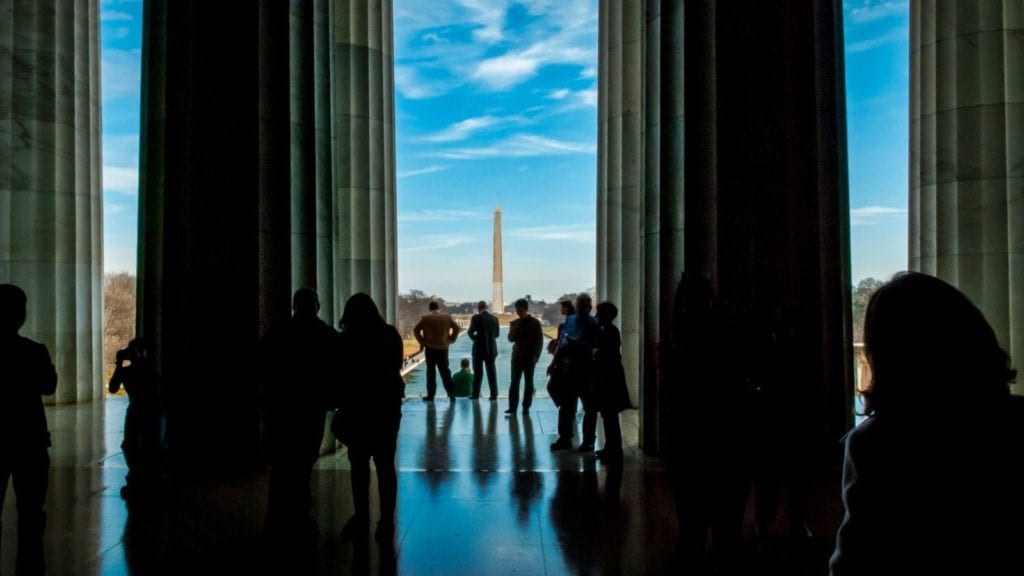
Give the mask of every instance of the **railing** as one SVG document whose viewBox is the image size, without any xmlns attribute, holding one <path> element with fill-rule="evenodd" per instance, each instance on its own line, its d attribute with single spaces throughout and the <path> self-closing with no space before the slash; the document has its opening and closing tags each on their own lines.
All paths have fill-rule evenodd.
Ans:
<svg viewBox="0 0 1024 576">
<path fill-rule="evenodd" d="M 863 393 L 871 383 L 871 369 L 867 359 L 863 343 L 853 343 L 854 350 L 855 376 L 855 388 L 858 393 Z"/>
</svg>

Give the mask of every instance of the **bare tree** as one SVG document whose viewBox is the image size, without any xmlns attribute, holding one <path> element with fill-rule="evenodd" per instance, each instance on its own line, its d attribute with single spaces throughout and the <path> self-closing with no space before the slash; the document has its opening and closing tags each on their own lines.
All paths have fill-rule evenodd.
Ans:
<svg viewBox="0 0 1024 576">
<path fill-rule="evenodd" d="M 106 274 L 104 285 L 104 361 L 105 375 L 108 380 L 112 371 L 116 352 L 125 347 L 135 334 L 136 310 L 136 277 L 126 272 Z"/>
</svg>

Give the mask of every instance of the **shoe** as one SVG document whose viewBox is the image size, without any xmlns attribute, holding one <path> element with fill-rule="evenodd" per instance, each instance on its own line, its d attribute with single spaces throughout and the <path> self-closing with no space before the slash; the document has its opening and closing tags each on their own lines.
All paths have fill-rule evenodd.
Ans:
<svg viewBox="0 0 1024 576">
<path fill-rule="evenodd" d="M 433 402 L 434 398 L 432 397 L 426 396 L 421 399 L 425 402 Z"/>
<path fill-rule="evenodd" d="M 585 453 L 594 451 L 594 444 L 592 443 L 585 442 L 578 445 L 577 452 Z"/>
<path fill-rule="evenodd" d="M 596 459 L 603 461 L 621 461 L 623 458 L 623 454 L 622 450 L 610 450 L 606 448 L 595 452 Z"/>
<path fill-rule="evenodd" d="M 448 398 L 450 403 L 451 401 L 453 404 L 456 400 L 456 397 L 454 396 L 449 396 Z"/>
<path fill-rule="evenodd" d="M 120 497 L 125 500 L 129 499 L 131 495 L 131 491 L 128 485 L 126 485 L 120 488 Z"/>
<path fill-rule="evenodd" d="M 506 415 L 510 415 L 515 413 L 516 409 L 512 407 L 509 407 L 511 408 L 505 410 L 504 412 Z"/>
<path fill-rule="evenodd" d="M 552 443 L 550 447 L 551 451 L 569 450 L 572 449 L 572 444 L 571 440 L 566 440 L 561 438 Z"/>
<path fill-rule="evenodd" d="M 529 406 L 523 406 L 522 408 L 522 412 L 525 414 L 529 412 Z"/>
<path fill-rule="evenodd" d="M 491 401 L 497 401 L 498 399 L 498 397 L 496 396 L 490 396 L 489 399 Z"/>
<path fill-rule="evenodd" d="M 479 400 L 479 395 L 474 395 L 469 397 L 470 400 Z"/>
</svg>

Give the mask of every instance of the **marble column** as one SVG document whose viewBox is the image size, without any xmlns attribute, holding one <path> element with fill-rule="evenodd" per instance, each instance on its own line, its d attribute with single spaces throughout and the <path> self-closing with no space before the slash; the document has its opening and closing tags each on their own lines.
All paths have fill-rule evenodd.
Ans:
<svg viewBox="0 0 1024 576">
<path fill-rule="evenodd" d="M 392 2 L 388 0 L 338 0 L 334 2 L 333 35 L 333 113 L 335 213 L 335 293 L 339 306 L 354 292 L 369 293 L 389 322 L 395 322 L 397 305 L 397 272 L 396 215 L 394 161 L 394 117 L 392 27 Z"/>
<path fill-rule="evenodd" d="M 28 318 L 21 334 L 47 344 L 60 378 L 55 400 L 60 404 L 101 399 L 103 387 L 102 358 L 102 202 L 100 137 L 99 1 L 0 0 L 0 77 L 5 85 L 0 91 L 0 283 L 13 283 L 25 289 L 28 297 Z"/>
<path fill-rule="evenodd" d="M 965 292 L 984 313 L 1018 368 L 1024 360 L 1024 3 L 1020 0 L 987 0 L 983 2 L 925 2 L 911 1 L 910 267 L 945 279 Z"/>
<path fill-rule="evenodd" d="M 665 360 L 657 351 L 670 335 L 676 284 L 683 270 L 710 275 L 717 294 L 745 327 L 766 330 L 765 320 L 784 308 L 799 317 L 807 373 L 794 375 L 793 392 L 801 401 L 793 407 L 807 423 L 808 436 L 820 448 L 840 437 L 850 422 L 850 362 L 846 342 L 850 315 L 843 296 L 849 291 L 841 11 L 837 0 L 779 4 L 745 0 L 721 12 L 712 0 L 685 3 L 651 0 L 644 2 L 602 2 L 599 47 L 598 240 L 598 293 L 620 304 L 624 362 L 631 391 L 641 405 L 642 444 L 647 451 L 658 450 L 661 388 L 682 384 L 663 381 Z M 754 353 L 736 340 L 737 363 Z"/>
<path fill-rule="evenodd" d="M 640 0 L 606 1 L 600 3 L 599 59 L 605 76 L 599 75 L 599 129 L 598 250 L 599 256 L 597 298 L 614 302 L 620 310 L 619 322 L 623 343 L 623 361 L 632 400 L 638 402 L 640 395 L 640 371 L 642 342 L 641 329 L 643 322 L 643 240 L 644 130 L 642 113 L 643 91 L 643 54 L 644 2 Z"/>
</svg>

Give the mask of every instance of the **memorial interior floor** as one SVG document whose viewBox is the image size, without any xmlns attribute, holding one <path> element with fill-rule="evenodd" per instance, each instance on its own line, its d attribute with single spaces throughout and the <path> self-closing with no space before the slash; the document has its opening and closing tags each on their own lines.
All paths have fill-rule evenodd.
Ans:
<svg viewBox="0 0 1024 576">
<path fill-rule="evenodd" d="M 620 473 L 601 464 L 593 455 L 551 451 L 557 413 L 548 399 L 540 400 L 529 415 L 505 416 L 505 402 L 459 400 L 452 406 L 445 398 L 427 404 L 414 397 L 405 403 L 398 448 L 399 496 L 394 547 L 355 543 L 340 532 L 352 512 L 348 463 L 343 451 L 320 458 L 313 476 L 313 508 L 320 535 L 291 545 L 275 545 L 262 533 L 267 494 L 265 472 L 207 482 L 190 481 L 168 493 L 159 506 L 129 506 L 118 496 L 126 470 L 120 446 L 125 399 L 114 398 L 92 404 L 46 408 L 53 440 L 45 542 L 49 574 L 183 574 L 222 570 L 232 574 L 336 574 L 359 573 L 441 574 L 672 574 L 677 530 L 672 497 L 658 460 L 644 457 L 636 448 L 638 433 L 636 410 L 622 414 L 624 435 L 630 447 Z M 13 574 L 16 529 L 13 493 L 4 502 L 1 572 Z M 769 561 L 758 564 L 757 573 L 791 573 L 786 555 L 773 554 Z M 371 480 L 371 508 L 376 508 L 375 480 Z"/>
</svg>

